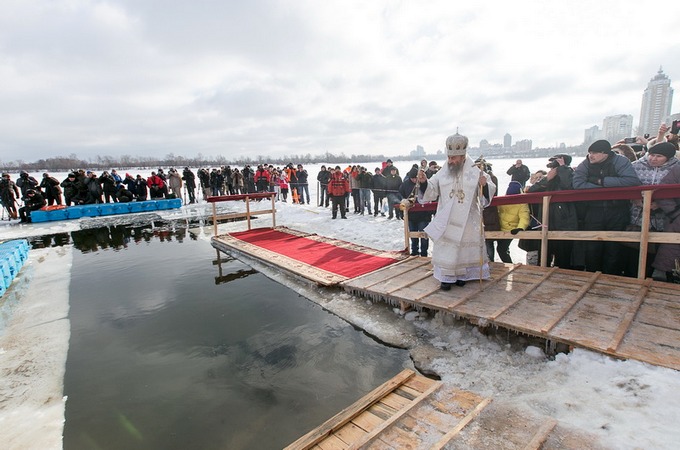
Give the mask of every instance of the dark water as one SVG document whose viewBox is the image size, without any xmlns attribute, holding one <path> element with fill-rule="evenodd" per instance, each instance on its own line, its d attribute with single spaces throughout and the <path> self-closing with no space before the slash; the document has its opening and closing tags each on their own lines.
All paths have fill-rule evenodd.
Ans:
<svg viewBox="0 0 680 450">
<path fill-rule="evenodd" d="M 60 235 L 54 243 L 71 243 L 83 251 L 74 253 L 70 299 L 71 338 L 65 374 L 66 414 L 64 449 L 271 449 L 284 447 L 409 365 L 407 352 L 382 346 L 330 313 L 234 259 L 215 266 L 216 252 L 207 241 L 193 239 L 184 228 L 167 225 L 131 227 L 120 225 Z"/>
</svg>

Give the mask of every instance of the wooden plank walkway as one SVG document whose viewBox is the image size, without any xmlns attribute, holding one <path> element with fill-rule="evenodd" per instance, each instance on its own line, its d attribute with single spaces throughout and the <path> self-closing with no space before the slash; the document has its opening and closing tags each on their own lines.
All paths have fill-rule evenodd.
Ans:
<svg viewBox="0 0 680 450">
<path fill-rule="evenodd" d="M 445 447 L 451 449 L 485 449 L 492 448 L 515 449 L 580 448 L 599 448 L 595 438 L 566 431 L 553 418 L 536 416 L 501 405 L 494 405 L 491 400 L 470 392 L 445 387 L 442 383 L 418 375 L 411 370 L 406 369 L 353 404 L 288 446 L 286 450 L 325 449 L 440 449 Z"/>
<path fill-rule="evenodd" d="M 430 259 L 413 257 L 371 273 L 340 283 L 347 292 L 398 305 L 407 304 L 415 307 L 447 312 L 483 326 L 492 325 L 566 344 L 590 349 L 624 359 L 635 359 L 653 364 L 680 370 L 680 285 L 668 283 L 554 268 L 496 263 L 491 263 L 492 279 L 484 282 L 469 282 L 463 287 L 454 287 L 448 292 L 439 290 L 439 282 L 433 278 Z"/>
<path fill-rule="evenodd" d="M 228 234 L 212 237 L 211 244 L 218 250 L 228 254 L 233 253 L 247 256 L 268 265 L 276 267 L 289 273 L 312 281 L 323 286 L 332 286 L 348 280 L 349 277 L 334 273 L 277 252 L 271 251 L 236 238 Z M 289 235 L 301 237 L 317 242 L 331 245 L 335 247 L 354 251 L 369 255 L 392 259 L 397 261 L 409 258 L 404 253 L 383 251 L 336 239 L 299 231 L 283 227 L 277 227 L 276 230 L 282 231 Z"/>
</svg>

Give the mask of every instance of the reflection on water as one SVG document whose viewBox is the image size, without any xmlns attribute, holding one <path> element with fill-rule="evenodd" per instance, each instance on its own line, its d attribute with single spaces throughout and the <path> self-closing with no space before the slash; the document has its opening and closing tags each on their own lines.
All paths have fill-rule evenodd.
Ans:
<svg viewBox="0 0 680 450">
<path fill-rule="evenodd" d="M 176 224 L 155 224 L 144 227 L 108 227 L 71 233 L 70 241 L 82 251 L 74 254 L 70 295 L 72 332 L 65 377 L 66 413 L 64 449 L 257 449 L 282 448 L 410 364 L 407 352 L 381 346 L 343 321 L 236 260 L 216 253 L 207 241 L 190 239 Z"/>
<path fill-rule="evenodd" d="M 120 250 L 125 248 L 132 243 L 137 244 L 144 242 L 149 243 L 153 238 L 163 242 L 171 242 L 175 240 L 181 243 L 187 236 L 187 228 L 185 223 L 176 224 L 157 221 L 146 224 L 134 226 L 122 224 L 105 226 L 74 231 L 70 233 L 60 233 L 29 238 L 32 248 L 41 248 L 73 244 L 74 247 L 83 252 L 94 252 L 107 249 Z M 195 236 L 189 234 L 190 238 L 196 240 Z"/>
</svg>

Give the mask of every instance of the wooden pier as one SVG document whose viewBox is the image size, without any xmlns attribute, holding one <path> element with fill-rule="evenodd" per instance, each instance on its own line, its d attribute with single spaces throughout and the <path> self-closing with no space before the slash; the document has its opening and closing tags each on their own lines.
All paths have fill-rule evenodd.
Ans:
<svg viewBox="0 0 680 450">
<path fill-rule="evenodd" d="M 492 448 L 515 449 L 582 448 L 595 449 L 600 447 L 595 438 L 567 431 L 554 419 L 492 403 L 491 399 L 470 392 L 446 387 L 440 382 L 423 377 L 407 369 L 288 446 L 284 450 L 294 450 L 387 449 L 482 449 Z"/>
<path fill-rule="evenodd" d="M 481 326 L 495 326 L 569 345 L 586 348 L 624 359 L 633 359 L 680 370 L 680 285 L 656 281 L 545 267 L 491 263 L 492 280 L 480 282 L 469 282 L 463 287 L 453 287 L 450 292 L 440 290 L 438 281 L 433 278 L 430 259 L 414 257 L 379 270 L 341 283 L 347 292 L 395 304 L 441 311 L 465 318 Z"/>
</svg>

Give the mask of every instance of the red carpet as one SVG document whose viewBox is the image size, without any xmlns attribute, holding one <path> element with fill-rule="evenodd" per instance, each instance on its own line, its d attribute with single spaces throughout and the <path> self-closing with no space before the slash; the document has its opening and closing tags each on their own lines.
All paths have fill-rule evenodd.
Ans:
<svg viewBox="0 0 680 450">
<path fill-rule="evenodd" d="M 340 248 L 333 245 L 271 229 L 256 229 L 248 231 L 229 234 L 235 238 L 262 248 L 288 257 L 335 274 L 351 278 L 365 274 L 398 261 L 398 259 L 376 256 L 354 250 Z"/>
</svg>

